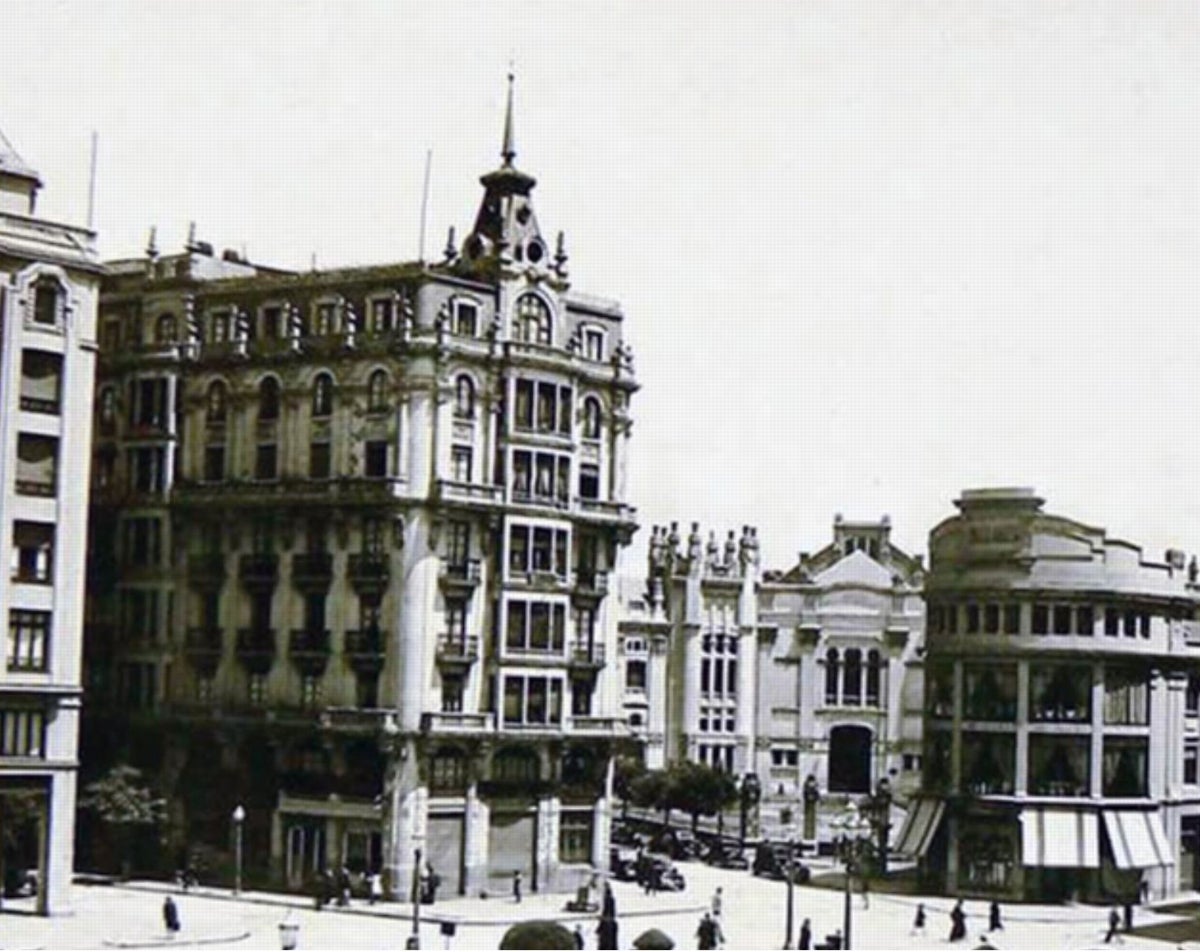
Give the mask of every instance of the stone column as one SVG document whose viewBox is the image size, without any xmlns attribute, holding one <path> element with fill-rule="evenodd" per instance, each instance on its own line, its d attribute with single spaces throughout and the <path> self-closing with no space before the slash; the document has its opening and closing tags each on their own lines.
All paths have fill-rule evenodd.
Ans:
<svg viewBox="0 0 1200 952">
<path fill-rule="evenodd" d="M 464 811 L 464 895 L 476 897 L 487 885 L 488 849 L 488 835 L 490 820 L 490 809 L 487 803 L 478 797 L 477 787 L 474 783 L 468 788 Z"/>
<path fill-rule="evenodd" d="M 401 737 L 396 739 L 396 748 L 389 754 L 388 775 L 385 791 L 384 842 L 384 864 L 389 896 L 404 902 L 410 895 L 413 880 L 415 849 L 425 847 L 425 791 L 419 784 L 415 744 L 409 739 Z"/>
<path fill-rule="evenodd" d="M 556 798 L 550 797 L 538 800 L 536 826 L 536 857 L 535 882 L 530 885 L 532 891 L 539 892 L 555 891 L 559 860 L 558 847 L 561 817 L 561 802 Z"/>
<path fill-rule="evenodd" d="M 1029 748 L 1029 661 L 1020 660 L 1017 667 L 1017 718 L 1015 744 L 1016 767 L 1014 789 L 1015 795 L 1022 796 L 1027 795 L 1029 776 L 1028 764 Z"/>
<path fill-rule="evenodd" d="M 650 769 L 662 769 L 666 762 L 666 734 L 668 727 L 667 713 L 672 700 L 668 697 L 669 634 L 652 634 L 648 636 L 649 645 L 648 698 L 649 702 L 647 732 L 646 766 Z M 602 868 L 606 868 L 607 858 Z"/>
<path fill-rule="evenodd" d="M 684 641 L 683 704 L 683 719 L 676 733 L 682 744 L 682 750 L 668 751 L 669 755 L 679 758 L 691 759 L 695 753 L 692 740 L 698 728 L 700 705 L 700 685 L 701 651 L 700 630 L 698 624 L 688 624 L 681 627 Z"/>
<path fill-rule="evenodd" d="M 74 865 L 74 817 L 76 802 L 76 775 L 73 770 L 54 772 L 50 781 L 43 822 L 39 824 L 39 848 L 42 859 L 43 882 L 39 884 L 39 912 L 50 916 L 70 914 L 72 906 L 71 888 Z"/>
<path fill-rule="evenodd" d="M 593 811 L 593 831 L 591 855 L 592 866 L 599 871 L 607 871 L 609 867 L 609 858 L 608 854 L 611 832 L 611 811 L 612 803 L 606 797 L 602 797 L 595 805 Z"/>
<path fill-rule="evenodd" d="M 1103 760 L 1105 684 L 1103 662 L 1098 662 L 1092 666 L 1091 703 L 1090 769 L 1089 786 L 1089 795 L 1094 798 L 1103 797 Z"/>
<path fill-rule="evenodd" d="M 1151 670 L 1150 689 L 1150 720 L 1151 728 L 1148 761 L 1148 793 L 1151 799 L 1160 801 L 1166 797 L 1167 775 L 1169 759 L 1169 746 L 1175 738 L 1170 723 L 1166 685 L 1162 670 L 1156 668 Z"/>
<path fill-rule="evenodd" d="M 1168 733 L 1167 756 L 1166 797 L 1171 800 L 1179 800 L 1183 794 L 1183 740 L 1186 702 L 1187 674 L 1181 671 L 1172 671 L 1167 676 L 1167 729 Z M 1168 838 L 1174 843 L 1178 842 L 1178 837 Z"/>
</svg>

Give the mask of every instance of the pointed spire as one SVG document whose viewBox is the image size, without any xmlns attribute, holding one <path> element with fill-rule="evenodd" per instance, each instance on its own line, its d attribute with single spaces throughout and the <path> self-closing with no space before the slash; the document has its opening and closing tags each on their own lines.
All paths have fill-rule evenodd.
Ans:
<svg viewBox="0 0 1200 952">
<path fill-rule="evenodd" d="M 448 231 L 447 243 L 443 253 L 446 261 L 453 261 L 458 255 L 456 244 L 456 229 L 452 224 Z"/>
<path fill-rule="evenodd" d="M 156 226 L 151 226 L 148 239 L 146 250 L 147 257 L 152 259 L 157 257 L 159 252 L 157 244 L 157 230 Z"/>
<path fill-rule="evenodd" d="M 512 167 L 516 155 L 513 126 L 513 111 L 514 75 L 511 62 L 507 77 L 508 81 L 507 104 L 501 154 L 504 162 L 504 167 Z"/>
</svg>

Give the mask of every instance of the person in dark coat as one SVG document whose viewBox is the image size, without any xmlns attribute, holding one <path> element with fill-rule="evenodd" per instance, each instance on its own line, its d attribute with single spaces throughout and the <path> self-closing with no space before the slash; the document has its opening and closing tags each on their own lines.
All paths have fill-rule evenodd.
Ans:
<svg viewBox="0 0 1200 952">
<path fill-rule="evenodd" d="M 585 947 L 585 940 L 580 925 L 576 923 L 573 934 L 574 945 L 577 950 L 583 950 Z"/>
<path fill-rule="evenodd" d="M 990 903 L 989 916 L 989 921 L 988 932 L 1003 931 L 1003 926 L 1002 921 L 1000 904 L 995 899 Z"/>
<path fill-rule="evenodd" d="M 180 921 L 177 907 L 171 896 L 165 896 L 162 908 L 162 913 L 165 927 L 169 935 L 173 938 L 180 930 Z"/>
<path fill-rule="evenodd" d="M 1109 928 L 1104 940 L 1105 944 L 1111 944 L 1115 937 L 1120 945 L 1124 941 L 1118 933 L 1121 923 L 1121 916 L 1115 906 L 1110 911 L 1108 922 Z"/>
<path fill-rule="evenodd" d="M 602 902 L 602 917 L 616 920 L 617 916 L 615 898 L 611 885 L 611 883 L 606 882 Z"/>
<path fill-rule="evenodd" d="M 705 912 L 700 921 L 696 934 L 699 950 L 711 950 L 716 948 L 716 934 L 715 925 L 709 913 Z"/>
<path fill-rule="evenodd" d="M 618 946 L 618 923 L 616 919 L 608 916 L 602 916 L 597 929 L 598 949 L 605 950 L 616 950 Z"/>
<path fill-rule="evenodd" d="M 911 934 L 914 936 L 919 935 L 924 936 L 926 933 L 926 919 L 927 919 L 925 907 L 923 903 L 919 903 L 915 914 Z"/>
<path fill-rule="evenodd" d="M 797 949 L 807 950 L 812 948 L 812 932 L 810 919 L 804 919 L 800 929 L 797 945 Z"/>
<path fill-rule="evenodd" d="M 953 942 L 960 941 L 966 937 L 966 916 L 963 906 L 962 899 L 957 901 L 950 914 L 952 925 L 951 931 L 949 937 L 949 941 Z"/>
<path fill-rule="evenodd" d="M 512 882 L 512 889 L 514 901 L 519 904 L 522 900 L 522 873 L 518 870 L 514 872 Z"/>
</svg>

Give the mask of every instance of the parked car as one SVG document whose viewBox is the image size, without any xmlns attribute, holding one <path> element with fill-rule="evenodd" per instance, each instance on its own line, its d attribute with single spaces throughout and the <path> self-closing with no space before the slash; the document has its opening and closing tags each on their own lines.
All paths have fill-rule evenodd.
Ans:
<svg viewBox="0 0 1200 952">
<path fill-rule="evenodd" d="M 660 856 L 645 856 L 647 872 L 654 882 L 654 887 L 659 891 L 683 891 L 686 887 L 686 882 L 684 876 L 672 862 Z"/>
<path fill-rule="evenodd" d="M 733 843 L 719 840 L 712 840 L 706 846 L 701 855 L 702 860 L 710 865 L 720 868 L 744 870 L 749 869 L 750 864 L 745 855 L 744 850 Z"/>
<path fill-rule="evenodd" d="M 632 882 L 637 880 L 637 853 L 633 849 L 616 846 L 611 846 L 610 851 L 610 861 L 609 866 L 610 876 L 619 881 Z"/>
<path fill-rule="evenodd" d="M 798 846 L 789 847 L 788 843 L 779 843 L 763 842 L 757 847 L 752 868 L 753 875 L 785 881 L 788 877 L 789 865 L 792 871 L 792 881 L 797 884 L 807 883 L 811 876 L 811 869 L 800 860 L 800 850 Z"/>
<path fill-rule="evenodd" d="M 674 860 L 688 860 L 697 858 L 700 853 L 700 844 L 689 830 L 670 828 L 662 831 L 653 838 L 650 845 L 651 851 L 663 854 Z"/>
<path fill-rule="evenodd" d="M 648 837 L 644 834 L 637 831 L 630 825 L 625 823 L 619 823 L 614 825 L 611 835 L 611 844 L 634 847 L 647 845 Z"/>
</svg>

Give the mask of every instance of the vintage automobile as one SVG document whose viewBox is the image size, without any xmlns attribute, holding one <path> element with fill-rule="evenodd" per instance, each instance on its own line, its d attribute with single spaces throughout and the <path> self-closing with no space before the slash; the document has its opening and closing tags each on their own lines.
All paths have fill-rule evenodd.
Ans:
<svg viewBox="0 0 1200 952">
<path fill-rule="evenodd" d="M 811 869 L 800 860 L 801 852 L 799 846 L 789 847 L 788 843 L 774 842 L 763 842 L 757 847 L 752 868 L 753 875 L 780 880 L 787 880 L 790 865 L 792 873 L 792 881 L 797 884 L 807 883 L 811 876 Z M 791 856 L 789 864 L 789 849 Z"/>
<path fill-rule="evenodd" d="M 639 832 L 627 823 L 619 823 L 614 825 L 610 839 L 612 844 L 632 847 L 647 846 L 650 838 L 646 834 Z"/>
<path fill-rule="evenodd" d="M 634 849 L 616 846 L 610 846 L 610 854 L 609 871 L 611 876 L 618 881 L 633 882 L 637 880 L 637 853 Z"/>
<path fill-rule="evenodd" d="M 658 891 L 683 891 L 686 887 L 686 882 L 684 876 L 672 862 L 660 856 L 645 856 L 646 871 L 654 884 L 654 889 Z"/>
<path fill-rule="evenodd" d="M 744 870 L 749 869 L 750 864 L 745 855 L 745 851 L 733 843 L 717 839 L 713 839 L 704 845 L 700 858 L 706 863 L 718 868 Z"/>
<path fill-rule="evenodd" d="M 700 854 L 700 844 L 691 832 L 683 829 L 672 828 L 662 830 L 651 840 L 650 849 L 654 852 L 668 856 L 674 860 L 689 860 L 697 858 Z"/>
</svg>

